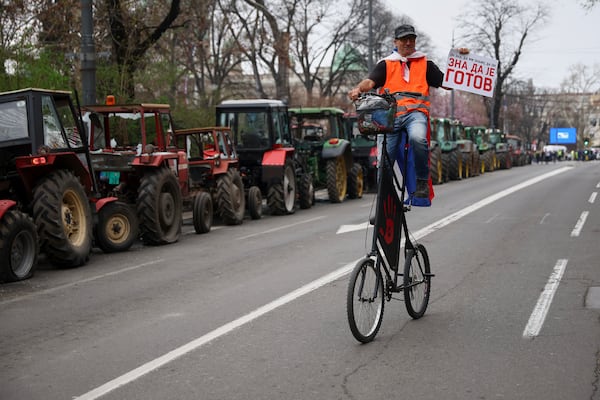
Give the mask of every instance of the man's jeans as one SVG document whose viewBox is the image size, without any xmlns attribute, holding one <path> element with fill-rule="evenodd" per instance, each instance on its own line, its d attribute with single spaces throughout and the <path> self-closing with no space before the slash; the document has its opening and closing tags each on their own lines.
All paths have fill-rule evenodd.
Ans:
<svg viewBox="0 0 600 400">
<path fill-rule="evenodd" d="M 394 123 L 394 132 L 387 135 L 387 151 L 393 165 L 396 158 L 401 139 L 400 133 L 405 131 L 408 132 L 409 142 L 413 152 L 415 160 L 415 170 L 417 179 L 429 180 L 429 168 L 428 163 L 429 155 L 429 151 L 427 139 L 427 131 L 428 117 L 423 113 L 418 111 L 414 111 L 396 117 Z M 383 134 L 377 135 L 378 157 L 378 165 L 381 165 L 381 150 L 383 139 Z"/>
</svg>

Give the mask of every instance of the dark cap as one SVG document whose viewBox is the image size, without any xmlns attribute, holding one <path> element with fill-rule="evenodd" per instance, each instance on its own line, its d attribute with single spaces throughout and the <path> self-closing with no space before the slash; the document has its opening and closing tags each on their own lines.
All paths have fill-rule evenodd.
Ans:
<svg viewBox="0 0 600 400">
<path fill-rule="evenodd" d="M 405 38 L 403 37 L 409 36 L 411 35 L 416 37 L 418 35 L 416 35 L 414 27 L 411 25 L 406 24 L 400 26 L 396 28 L 394 33 L 396 39 Z"/>
</svg>

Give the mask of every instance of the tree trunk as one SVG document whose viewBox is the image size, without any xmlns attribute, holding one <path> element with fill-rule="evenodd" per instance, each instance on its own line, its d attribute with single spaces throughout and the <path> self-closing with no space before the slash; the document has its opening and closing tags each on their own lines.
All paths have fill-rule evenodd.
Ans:
<svg viewBox="0 0 600 400">
<path fill-rule="evenodd" d="M 159 40 L 163 33 L 167 31 L 179 14 L 180 10 L 180 0 L 172 0 L 168 13 L 158 26 L 154 29 L 137 22 L 135 18 L 130 14 L 126 6 L 119 0 L 105 0 L 109 15 L 109 22 L 113 46 L 114 55 L 121 77 L 121 86 L 129 100 L 135 99 L 135 84 L 134 75 L 138 68 L 140 62 L 149 48 Z"/>
</svg>

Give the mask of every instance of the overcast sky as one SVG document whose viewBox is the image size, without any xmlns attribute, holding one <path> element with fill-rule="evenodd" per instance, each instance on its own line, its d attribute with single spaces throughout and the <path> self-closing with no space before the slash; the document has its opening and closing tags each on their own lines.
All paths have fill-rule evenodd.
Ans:
<svg viewBox="0 0 600 400">
<path fill-rule="evenodd" d="M 567 75 L 570 66 L 577 63 L 583 63 L 591 68 L 595 64 L 600 65 L 600 3 L 591 11 L 584 11 L 577 0 L 545 0 L 544 2 L 550 9 L 550 17 L 547 23 L 536 31 L 536 42 L 530 41 L 524 49 L 522 58 L 518 62 L 516 72 L 519 78 L 525 79 L 532 78 L 535 85 L 539 87 L 559 88 L 562 81 Z M 437 0 L 430 2 L 391 0 L 385 0 L 388 6 L 394 13 L 408 15 L 414 22 L 417 31 L 424 31 L 432 40 L 436 52 L 435 56 L 444 62 L 440 67 L 445 71 L 445 60 L 452 43 L 452 33 L 457 27 L 456 17 L 465 11 L 471 2 L 463 0 Z M 521 4 L 536 4 L 530 0 L 521 0 Z"/>
</svg>

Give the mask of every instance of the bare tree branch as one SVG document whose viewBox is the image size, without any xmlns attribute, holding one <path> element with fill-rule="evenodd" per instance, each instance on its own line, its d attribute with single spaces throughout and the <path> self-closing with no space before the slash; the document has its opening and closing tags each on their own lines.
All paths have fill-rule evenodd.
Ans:
<svg viewBox="0 0 600 400">
<path fill-rule="evenodd" d="M 547 6 L 540 4 L 529 7 L 522 6 L 515 0 L 478 0 L 473 8 L 460 19 L 462 27 L 462 37 L 475 52 L 481 51 L 489 55 L 498 61 L 496 84 L 494 91 L 494 96 L 490 105 L 490 121 L 493 127 L 499 127 L 500 113 L 505 91 L 505 86 L 520 58 L 526 44 L 530 38 L 531 32 L 545 21 L 548 15 Z"/>
</svg>

